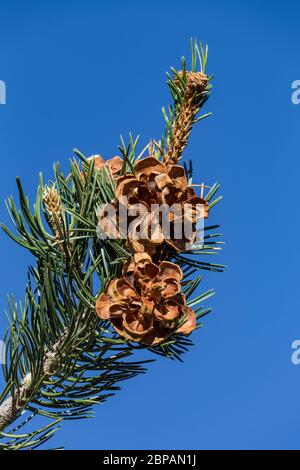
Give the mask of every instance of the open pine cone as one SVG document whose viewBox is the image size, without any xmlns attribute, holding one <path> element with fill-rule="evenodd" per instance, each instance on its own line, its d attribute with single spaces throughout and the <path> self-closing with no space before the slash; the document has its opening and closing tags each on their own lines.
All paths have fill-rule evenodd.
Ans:
<svg viewBox="0 0 300 470">
<path fill-rule="evenodd" d="M 150 256 L 144 253 L 134 255 L 123 267 L 123 277 L 112 280 L 107 287 L 106 293 L 102 293 L 99 297 L 96 304 L 96 310 L 99 317 L 104 320 L 110 320 L 117 333 L 128 340 L 142 343 L 148 346 L 158 345 L 172 334 L 189 334 L 196 328 L 196 318 L 192 309 L 186 306 L 185 296 L 180 291 L 180 284 L 183 274 L 179 266 L 170 262 L 163 261 L 159 266 L 153 263 Z"/>
<path fill-rule="evenodd" d="M 115 192 L 116 198 L 113 203 L 117 216 L 117 225 L 122 225 L 121 218 L 121 206 L 127 215 L 128 227 L 128 243 L 133 252 L 138 253 L 146 252 L 152 255 L 165 243 L 177 251 L 182 251 L 193 244 L 196 238 L 196 231 L 195 224 L 202 217 L 208 217 L 209 206 L 206 200 L 196 195 L 194 189 L 188 185 L 184 167 L 177 165 L 167 165 L 152 157 L 148 157 L 137 162 L 134 174 L 127 174 L 118 178 Z M 116 225 L 107 223 L 108 206 L 104 206 L 99 215 L 99 226 L 108 238 L 111 234 L 109 227 L 113 227 L 113 232 L 116 236 Z M 156 204 L 166 208 L 169 222 L 168 231 L 164 230 L 161 217 L 157 221 L 157 214 L 152 209 Z M 191 230 L 186 234 L 183 226 L 186 221 L 191 221 Z M 177 208 L 173 212 L 169 210 L 172 206 Z M 199 207 L 203 208 L 199 214 Z M 134 215 L 130 212 L 134 208 Z"/>
<path fill-rule="evenodd" d="M 87 159 L 90 162 L 94 161 L 94 169 L 97 171 L 101 170 L 105 167 L 109 169 L 114 179 L 120 176 L 121 172 L 124 162 L 119 156 L 115 156 L 107 160 L 105 160 L 102 156 L 97 154 L 98 155 L 93 155 Z"/>
</svg>

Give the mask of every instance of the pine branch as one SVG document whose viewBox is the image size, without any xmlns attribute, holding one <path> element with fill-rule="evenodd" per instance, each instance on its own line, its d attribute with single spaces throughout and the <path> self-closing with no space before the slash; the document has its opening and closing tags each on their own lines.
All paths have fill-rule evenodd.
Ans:
<svg viewBox="0 0 300 470">
<path fill-rule="evenodd" d="M 116 263 L 108 270 L 109 247 L 115 262 L 122 247 L 112 241 L 108 246 L 95 237 L 96 217 L 96 205 L 110 198 L 109 189 L 111 182 L 103 181 L 104 175 L 89 169 L 84 186 L 82 182 L 82 175 L 77 166 L 72 164 L 72 190 L 63 175 L 59 173 L 59 168 L 55 167 L 57 191 L 50 194 L 55 200 L 51 207 L 49 199 L 45 200 L 45 190 L 41 179 L 37 194 L 34 216 L 30 214 L 29 203 L 24 196 L 22 186 L 18 183 L 24 219 L 20 215 L 11 199 L 10 206 L 13 222 L 19 234 L 18 238 L 5 229 L 14 239 L 34 253 L 38 260 L 37 268 L 31 269 L 31 279 L 28 286 L 24 309 L 18 314 L 16 305 L 12 301 L 8 346 L 10 361 L 4 367 L 4 375 L 8 384 L 12 378 L 12 384 L 4 390 L 0 407 L 0 431 L 5 429 L 26 409 L 30 410 L 34 404 L 38 405 L 37 414 L 45 414 L 55 420 L 78 415 L 84 417 L 92 404 L 104 400 L 115 389 L 118 382 L 144 372 L 142 363 L 122 362 L 132 354 L 130 346 L 113 336 L 107 334 L 105 328 L 94 313 L 93 277 L 101 277 L 102 289 L 118 267 Z M 41 211 L 55 236 L 45 231 Z M 52 388 L 56 397 L 62 394 L 63 400 L 51 400 Z M 51 406 L 51 411 L 45 412 L 40 406 Z M 93 398 L 84 399 L 83 394 L 90 395 L 95 392 Z M 55 229 L 59 218 L 59 239 Z M 41 401 L 41 393 L 47 397 L 47 402 Z M 79 398 L 73 397 L 77 385 Z M 54 412 L 54 407 L 67 412 Z M 49 211 L 54 219 L 49 222 Z M 96 184 L 99 190 L 95 197 Z M 110 392 L 104 395 L 96 392 Z"/>
<path fill-rule="evenodd" d="M 168 150 L 165 161 L 171 164 L 176 164 L 180 159 L 187 144 L 189 135 L 192 129 L 195 117 L 200 107 L 200 100 L 199 95 L 201 96 L 207 85 L 208 78 L 200 72 L 198 73 L 193 73 L 185 72 L 185 80 L 184 85 L 186 89 L 181 103 L 180 110 L 177 114 L 172 127 L 172 136 L 169 140 Z M 184 72 L 180 72 L 177 76 L 184 80 Z M 177 87 L 179 84 L 179 80 L 173 82 Z"/>
<path fill-rule="evenodd" d="M 153 255 L 150 266 L 159 273 L 163 262 L 176 277 L 164 287 L 178 285 L 178 275 L 182 281 L 172 303 L 169 298 L 164 307 L 171 306 L 164 335 L 160 340 L 147 345 L 114 327 L 106 316 L 96 315 L 96 304 L 103 294 L 107 302 L 109 286 L 123 275 L 124 266 L 129 266 L 135 255 L 126 240 L 98 237 L 99 210 L 116 201 L 116 190 L 119 181 L 135 179 L 138 163 L 148 150 L 151 165 L 159 165 L 167 169 L 177 164 L 187 143 L 193 125 L 198 119 L 197 114 L 209 96 L 210 78 L 205 75 L 207 50 L 192 41 L 192 68 L 188 72 L 183 58 L 181 71 L 173 70 L 173 77 L 168 82 L 174 101 L 174 106 L 169 108 L 169 117 L 165 111 L 167 150 L 163 138 L 160 142 L 152 141 L 137 155 L 138 138 L 131 137 L 127 145 L 121 137 L 120 151 L 122 158 L 116 157 L 105 162 L 100 156 L 85 157 L 80 151 L 74 150 L 79 160 L 71 160 L 68 177 L 62 173 L 58 163 L 54 167 L 55 182 L 45 185 L 40 174 L 35 204 L 31 205 L 18 178 L 19 208 L 12 197 L 7 200 L 7 208 L 14 227 L 14 232 L 2 225 L 3 230 L 17 243 L 33 255 L 36 264 L 28 269 L 28 281 L 24 304 L 17 304 L 12 296 L 9 300 L 7 316 L 8 326 L 5 337 L 7 354 L 3 372 L 6 385 L 0 397 L 0 450 L 34 449 L 46 443 L 60 427 L 62 420 L 90 418 L 93 405 L 103 402 L 119 389 L 120 383 L 145 372 L 145 366 L 150 360 L 133 361 L 132 357 L 136 350 L 145 350 L 167 358 L 180 359 L 193 343 L 187 335 L 191 330 L 185 330 L 187 314 L 179 317 L 173 325 L 174 310 L 189 312 L 194 323 L 191 329 L 202 327 L 200 319 L 210 311 L 201 304 L 214 293 L 211 289 L 197 296 L 193 296 L 202 279 L 202 275 L 194 276 L 199 270 L 222 271 L 225 266 L 205 261 L 198 257 L 216 255 L 221 248 L 215 224 L 204 228 L 204 243 L 188 251 L 176 251 L 168 245 L 163 245 L 158 255 Z M 214 198 L 219 188 L 217 183 L 204 195 L 205 185 L 201 186 L 201 196 L 211 210 L 222 198 Z M 184 169 L 189 185 L 184 191 L 184 196 L 195 194 L 192 185 L 193 170 L 191 164 Z M 25 431 L 37 415 L 47 420 L 45 425 L 33 431 Z M 163 291 L 164 280 L 160 279 L 153 291 L 154 299 Z M 187 184 L 181 174 L 178 180 L 171 180 L 178 189 Z M 168 181 L 169 176 L 163 175 L 159 182 Z M 196 72 L 197 60 L 200 64 L 200 71 Z M 137 308 L 133 301 L 133 312 Z"/>
<path fill-rule="evenodd" d="M 21 385 L 18 390 L 3 403 L 0 407 L 0 431 L 2 431 L 14 421 L 22 410 L 26 404 L 26 397 L 30 395 L 31 374 L 29 372 L 22 381 Z"/>
<path fill-rule="evenodd" d="M 66 338 L 69 336 L 67 331 L 53 346 L 51 350 L 44 355 L 41 370 L 39 376 L 32 380 L 32 375 L 30 372 L 25 376 L 20 385 L 11 396 L 4 401 L 0 407 L 0 431 L 2 431 L 15 421 L 16 419 L 24 409 L 29 402 L 31 397 L 36 393 L 35 381 L 40 384 L 50 378 L 56 370 L 60 362 L 60 351 Z"/>
<path fill-rule="evenodd" d="M 173 78 L 170 74 L 167 74 L 168 78 L 168 84 L 172 96 L 174 100 L 174 107 L 169 107 L 169 117 L 163 107 L 163 113 L 167 126 L 166 130 L 167 146 L 167 150 L 163 157 L 165 162 L 171 164 L 176 164 L 181 158 L 188 141 L 189 136 L 193 126 L 197 121 L 209 115 L 208 114 L 196 119 L 198 113 L 208 99 L 210 87 L 210 78 L 205 73 L 208 50 L 207 45 L 205 49 L 201 44 L 200 49 L 196 41 L 191 40 L 192 62 L 191 71 L 187 71 L 186 66 L 185 58 L 182 58 L 182 71 L 177 71 L 172 67 Z M 197 63 L 197 58 L 200 66 L 200 71 L 196 71 Z"/>
</svg>

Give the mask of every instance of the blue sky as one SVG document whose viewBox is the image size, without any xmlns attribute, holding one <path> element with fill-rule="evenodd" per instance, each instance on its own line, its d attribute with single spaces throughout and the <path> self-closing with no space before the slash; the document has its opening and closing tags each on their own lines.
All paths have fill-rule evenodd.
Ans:
<svg viewBox="0 0 300 470">
<path fill-rule="evenodd" d="M 195 128 L 185 157 L 193 158 L 196 177 L 210 184 L 217 180 L 222 183 L 223 202 L 214 211 L 213 220 L 221 224 L 227 247 L 219 259 L 229 266 L 224 274 L 208 273 L 202 288 L 214 287 L 217 293 L 211 302 L 215 312 L 205 319 L 205 327 L 194 335 L 195 345 L 186 355 L 184 365 L 162 359 L 150 366 L 147 374 L 122 385 L 122 391 L 98 409 L 96 419 L 66 424 L 51 444 L 72 449 L 262 449 L 300 449 L 300 402 L 298 398 L 300 383 L 300 367 L 291 363 L 291 342 L 300 338 L 299 237 L 300 224 L 298 204 L 300 107 L 291 103 L 291 83 L 300 78 L 299 50 L 300 32 L 299 25 L 300 3 L 295 1 L 147 1 L 12 1 L 1 1 L 0 62 L 0 78 L 7 84 L 7 105 L 0 105 L 0 151 L 2 166 L 0 192 L 0 220 L 8 222 L 3 198 L 15 192 L 15 175 L 21 176 L 27 194 L 33 196 L 39 171 L 51 180 L 52 162 L 60 160 L 65 168 L 74 146 L 86 154 L 100 153 L 107 157 L 115 155 L 120 135 L 141 134 L 141 147 L 150 138 L 159 138 L 163 129 L 161 107 L 169 102 L 164 73 L 171 65 L 178 66 L 180 55 L 189 53 L 189 37 L 197 37 L 209 44 L 208 71 L 215 73 L 213 94 L 205 109 L 215 114 Z M 26 268 L 32 258 L 1 233 L 0 305 L 2 312 L 6 305 L 6 294 L 13 291 L 19 299 L 23 297 L 26 280 Z M 3 314 L 0 321 L 0 337 L 4 330 L 5 322 Z"/>
</svg>

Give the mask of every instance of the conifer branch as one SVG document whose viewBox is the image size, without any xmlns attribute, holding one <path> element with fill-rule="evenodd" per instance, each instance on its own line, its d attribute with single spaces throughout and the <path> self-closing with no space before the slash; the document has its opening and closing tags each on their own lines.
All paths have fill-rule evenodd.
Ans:
<svg viewBox="0 0 300 470">
<path fill-rule="evenodd" d="M 167 148 L 166 152 L 163 156 L 164 161 L 169 164 L 176 164 L 181 158 L 188 141 L 193 125 L 202 118 L 196 119 L 197 114 L 207 100 L 209 95 L 211 77 L 208 77 L 205 73 L 208 52 L 208 48 L 201 45 L 199 47 L 196 41 L 191 40 L 191 46 L 192 58 L 191 71 L 187 71 L 185 58 L 182 58 L 182 70 L 178 71 L 171 67 L 172 77 L 168 72 L 168 85 L 174 101 L 174 107 L 169 106 L 169 116 L 163 107 L 163 114 L 165 118 L 167 126 L 166 130 Z M 197 64 L 199 61 L 200 70 L 197 72 Z M 208 114 L 202 117 L 208 116 Z"/>
<path fill-rule="evenodd" d="M 179 112 L 177 114 L 172 127 L 172 137 L 170 136 L 169 140 L 168 151 L 165 160 L 167 163 L 176 164 L 180 159 L 187 144 L 189 135 L 192 129 L 195 117 L 200 107 L 200 100 L 199 95 L 201 96 L 207 85 L 208 78 L 200 72 L 198 73 L 192 73 L 186 72 L 186 84 L 185 82 L 186 89 Z M 180 71 L 179 75 L 183 80 L 183 73 Z M 176 87 L 179 82 L 178 83 L 175 79 Z"/>
<path fill-rule="evenodd" d="M 206 185 L 201 184 L 201 197 L 197 196 L 192 184 L 193 166 L 177 167 L 193 125 L 198 119 L 197 114 L 209 96 L 210 78 L 205 75 L 207 50 L 192 41 L 192 69 L 187 71 L 184 58 L 181 71 L 174 70 L 168 81 L 175 105 L 169 108 L 169 115 L 164 111 L 167 126 L 165 139 L 150 142 L 140 153 L 136 152 L 138 140 L 131 137 L 128 144 L 122 139 L 119 148 L 121 155 L 106 161 L 98 154 L 88 158 L 75 149 L 76 159 L 71 160 L 68 177 L 61 172 L 59 164 L 54 165 L 54 183 L 45 185 L 40 174 L 35 203 L 31 205 L 18 178 L 19 204 L 11 197 L 7 200 L 7 208 L 14 227 L 13 231 L 2 225 L 3 231 L 34 256 L 35 264 L 28 269 L 28 280 L 24 304 L 18 304 L 13 297 L 9 298 L 7 315 L 8 327 L 5 335 L 6 349 L 6 363 L 2 366 L 6 385 L 0 396 L 0 450 L 36 449 L 47 442 L 66 420 L 91 417 L 93 406 L 104 401 L 118 390 L 121 382 L 145 373 L 145 366 L 152 360 L 133 361 L 133 355 L 138 348 L 164 357 L 179 360 L 193 343 L 188 336 L 193 330 L 202 326 L 201 319 L 211 310 L 202 305 L 213 293 L 212 289 L 193 297 L 203 277 L 195 274 L 201 270 L 223 271 L 222 265 L 201 260 L 201 256 L 216 255 L 222 247 L 216 225 L 204 226 L 204 243 L 186 252 L 174 240 L 162 242 L 157 251 L 148 240 L 145 246 L 139 245 L 137 253 L 129 239 L 102 238 L 99 234 L 100 213 L 107 204 L 114 204 L 122 188 L 131 193 L 131 199 L 137 199 L 135 188 L 142 188 L 138 198 L 160 199 L 171 195 L 181 201 L 203 201 L 206 213 L 220 201 L 221 197 L 214 198 L 220 186 L 216 183 L 205 193 Z M 28 429 L 36 416 L 40 416 L 46 423 L 33 431 Z M 200 62 L 200 71 L 196 71 L 197 62 Z M 143 158 L 146 151 L 150 152 L 148 158 Z"/>
<path fill-rule="evenodd" d="M 11 423 L 15 421 L 20 414 L 28 404 L 31 397 L 36 393 L 35 381 L 39 385 L 50 378 L 58 369 L 60 362 L 60 351 L 67 336 L 68 336 L 66 332 L 53 346 L 51 350 L 45 353 L 41 366 L 40 374 L 34 381 L 30 372 L 23 378 L 19 386 L 10 397 L 5 400 L 0 407 L 0 431 L 2 431 L 8 427 Z"/>
</svg>

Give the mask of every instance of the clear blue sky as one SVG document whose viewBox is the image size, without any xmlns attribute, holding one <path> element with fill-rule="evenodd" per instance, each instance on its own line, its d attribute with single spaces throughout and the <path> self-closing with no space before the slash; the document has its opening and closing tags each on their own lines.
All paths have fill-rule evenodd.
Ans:
<svg viewBox="0 0 300 470">
<path fill-rule="evenodd" d="M 300 448 L 300 366 L 291 365 L 291 341 L 300 339 L 299 236 L 300 225 L 298 200 L 300 107 L 291 104 L 291 82 L 300 78 L 299 46 L 300 40 L 300 3 L 295 1 L 143 1 L 1 1 L 0 60 L 0 79 L 7 83 L 7 104 L 0 107 L 0 151 L 2 167 L 0 191 L 0 219 L 7 222 L 3 199 L 16 191 L 14 179 L 17 174 L 22 178 L 27 193 L 33 196 L 39 170 L 51 179 L 53 160 L 60 160 L 65 166 L 74 146 L 87 154 L 100 153 L 107 157 L 116 153 L 120 132 L 125 136 L 130 132 L 142 134 L 141 145 L 152 137 L 160 137 L 163 127 L 161 107 L 169 102 L 164 73 L 171 65 L 178 66 L 181 54 L 188 54 L 188 42 L 191 35 L 209 43 L 208 71 L 215 74 L 213 95 L 205 109 L 215 114 L 195 128 L 186 157 L 193 157 L 197 178 L 212 184 L 216 179 L 222 183 L 223 203 L 215 210 L 214 221 L 221 223 L 227 246 L 219 261 L 230 265 L 225 274 L 207 274 L 203 288 L 215 287 L 217 294 L 211 302 L 215 312 L 205 319 L 205 327 L 194 336 L 197 345 L 185 356 L 184 364 L 163 360 L 151 365 L 147 374 L 123 384 L 123 391 L 97 410 L 97 419 L 66 424 L 51 445 L 64 444 L 66 448 L 101 449 L 176 448 L 183 449 Z M 18 298 L 23 298 L 27 265 L 32 259 L 1 233 L 0 305 L 2 312 L 6 304 L 6 293 L 14 291 Z M 1 337 L 5 323 L 2 315 L 0 323 Z"/>
</svg>

